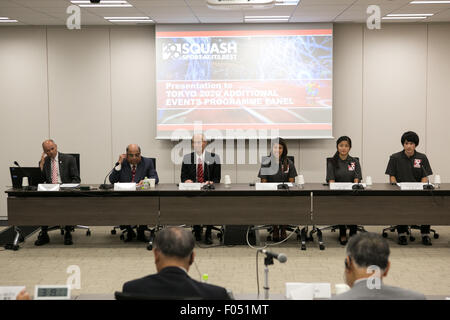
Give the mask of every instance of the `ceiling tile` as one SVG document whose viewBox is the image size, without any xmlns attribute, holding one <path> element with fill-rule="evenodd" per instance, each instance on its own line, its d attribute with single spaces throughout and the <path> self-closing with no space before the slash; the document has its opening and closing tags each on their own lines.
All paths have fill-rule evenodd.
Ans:
<svg viewBox="0 0 450 320">
<path fill-rule="evenodd" d="M 450 20 L 450 9 L 446 9 L 448 10 L 444 10 L 433 16 L 427 19 L 427 21 L 438 22 L 445 22 L 443 21 L 449 22 Z"/>
<path fill-rule="evenodd" d="M 138 8 L 143 7 L 151 8 L 152 7 L 187 7 L 186 1 L 182 0 L 150 0 L 152 1 L 146 0 L 128 0 L 129 3 Z"/>
<path fill-rule="evenodd" d="M 16 7 L 20 7 L 21 6 L 11 1 L 7 0 L 1 0 L 0 3 L 0 15 L 2 14 L 1 11 L 2 8 Z"/>
<path fill-rule="evenodd" d="M 135 7 L 127 8 L 82 8 L 82 24 L 88 25 L 111 24 L 103 19 L 104 16 L 148 16 L 157 23 L 241 23 L 244 15 L 285 15 L 290 16 L 290 22 L 365 22 L 367 18 L 366 10 L 369 5 L 376 4 L 381 6 L 382 16 L 391 13 L 436 13 L 433 17 L 427 18 L 424 22 L 435 21 L 450 21 L 450 5 L 409 5 L 410 0 L 301 0 L 297 6 L 275 6 L 269 9 L 261 10 L 216 10 L 208 8 L 205 0 L 127 0 Z M 0 0 L 0 16 L 7 16 L 21 21 L 26 24 L 51 25 L 64 22 L 67 18 L 66 8 L 71 4 L 69 0 Z M 401 22 L 396 20 L 388 23 Z"/>
<path fill-rule="evenodd" d="M 13 0 L 15 3 L 25 7 L 34 8 L 41 7 L 68 7 L 72 3 L 68 0 Z M 0 0 L 0 2 L 2 1 L 4 0 Z"/>
</svg>

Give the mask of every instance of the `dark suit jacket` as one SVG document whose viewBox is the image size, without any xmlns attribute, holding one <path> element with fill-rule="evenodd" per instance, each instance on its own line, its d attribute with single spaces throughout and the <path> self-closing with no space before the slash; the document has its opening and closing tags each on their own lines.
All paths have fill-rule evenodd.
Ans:
<svg viewBox="0 0 450 320">
<path fill-rule="evenodd" d="M 183 270 L 177 267 L 166 267 L 156 274 L 150 275 L 143 278 L 134 280 L 127 282 L 123 285 L 123 292 L 145 295 L 157 298 L 195 298 L 221 300 L 229 300 L 230 298 L 225 288 L 200 282 L 193 279 Z"/>
<path fill-rule="evenodd" d="M 212 181 L 216 183 L 220 183 L 221 177 L 221 170 L 220 157 L 213 153 L 205 152 L 204 169 L 204 175 L 205 181 Z M 185 182 L 187 180 L 192 180 L 193 182 L 197 182 L 196 166 L 194 156 L 195 152 L 193 152 L 184 156 L 181 171 L 181 182 Z"/>
<path fill-rule="evenodd" d="M 153 161 L 149 158 L 141 157 L 141 162 L 136 166 L 135 182 L 138 183 L 146 177 L 148 178 L 152 178 L 156 179 L 156 185 L 159 181 L 158 175 L 153 165 Z M 131 182 L 132 176 L 131 169 L 130 165 L 125 158 L 122 163 L 120 171 L 115 170 L 110 174 L 109 179 L 111 183 L 122 182 Z"/>
<path fill-rule="evenodd" d="M 81 181 L 79 174 L 79 169 L 77 168 L 76 161 L 74 157 L 70 155 L 58 152 L 59 167 L 59 171 L 62 183 L 80 183 Z M 50 157 L 46 157 L 43 168 L 43 175 L 47 183 L 52 183 L 51 170 L 51 161 Z"/>
</svg>

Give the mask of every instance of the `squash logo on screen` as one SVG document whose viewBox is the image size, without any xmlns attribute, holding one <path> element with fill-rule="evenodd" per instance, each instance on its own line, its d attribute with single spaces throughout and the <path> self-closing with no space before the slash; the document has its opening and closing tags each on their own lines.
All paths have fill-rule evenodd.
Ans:
<svg viewBox="0 0 450 320">
<path fill-rule="evenodd" d="M 174 59 L 178 59 L 181 55 L 181 45 L 179 44 L 164 44 L 163 47 L 163 60 Z"/>
<path fill-rule="evenodd" d="M 231 42 L 221 41 L 223 42 L 203 42 L 167 43 L 162 45 L 162 59 L 167 60 L 171 59 L 174 60 L 178 59 L 185 60 L 236 60 L 237 56 L 237 43 L 233 41 Z"/>
</svg>

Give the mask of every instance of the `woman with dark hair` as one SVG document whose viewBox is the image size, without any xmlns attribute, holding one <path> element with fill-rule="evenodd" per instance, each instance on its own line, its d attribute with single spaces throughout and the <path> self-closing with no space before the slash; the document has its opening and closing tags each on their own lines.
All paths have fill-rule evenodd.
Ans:
<svg viewBox="0 0 450 320">
<path fill-rule="evenodd" d="M 361 167 L 358 158 L 352 157 L 349 154 L 352 144 L 351 139 L 347 136 L 342 136 L 337 140 L 336 145 L 337 151 L 333 157 L 327 159 L 327 175 L 326 179 L 328 183 L 341 182 L 359 183 L 362 179 Z M 340 243 L 346 246 L 347 240 L 346 230 L 348 226 L 350 230 L 350 237 L 357 233 L 357 225 L 339 225 L 340 235 Z"/>
<path fill-rule="evenodd" d="M 262 183 L 270 182 L 274 183 L 279 182 L 294 182 L 297 175 L 297 172 L 293 161 L 288 158 L 288 149 L 285 141 L 281 138 L 278 138 L 271 141 L 271 154 L 263 159 L 258 176 L 261 180 Z M 286 226 L 273 226 L 273 241 L 277 242 L 286 238 Z"/>
</svg>

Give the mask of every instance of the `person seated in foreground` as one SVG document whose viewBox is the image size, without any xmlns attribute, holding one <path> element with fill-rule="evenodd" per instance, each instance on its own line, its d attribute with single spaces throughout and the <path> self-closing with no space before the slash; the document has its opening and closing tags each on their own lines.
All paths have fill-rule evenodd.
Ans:
<svg viewBox="0 0 450 320">
<path fill-rule="evenodd" d="M 388 243 L 384 238 L 374 233 L 367 232 L 358 234 L 350 238 L 346 249 L 345 268 L 345 278 L 346 282 L 351 288 L 351 290 L 335 296 L 331 299 L 336 300 L 426 300 L 423 294 L 404 289 L 397 287 L 385 285 L 382 280 L 387 276 L 390 266 L 389 256 L 390 252 Z"/>
<path fill-rule="evenodd" d="M 168 227 L 158 232 L 155 239 L 153 250 L 156 268 L 158 273 L 127 282 L 123 286 L 123 293 L 142 295 L 163 299 L 204 299 L 227 300 L 231 299 L 226 289 L 222 287 L 200 282 L 193 279 L 187 274 L 195 258 L 194 246 L 195 242 L 192 232 L 180 227 Z"/>
</svg>

